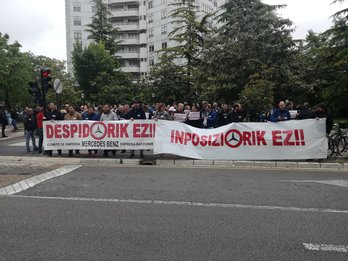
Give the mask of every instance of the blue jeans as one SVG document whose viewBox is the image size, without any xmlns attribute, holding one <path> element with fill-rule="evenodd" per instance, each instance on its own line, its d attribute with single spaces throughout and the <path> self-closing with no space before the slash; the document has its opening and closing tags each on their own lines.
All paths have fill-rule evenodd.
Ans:
<svg viewBox="0 0 348 261">
<path fill-rule="evenodd" d="M 25 130 L 26 143 L 26 147 L 29 152 L 30 148 L 29 143 L 30 138 L 32 141 L 33 149 L 36 150 L 38 149 L 36 144 L 35 137 L 35 130 Z"/>
<path fill-rule="evenodd" d="M 43 138 L 43 129 L 41 128 L 38 129 L 39 139 L 39 148 L 38 148 L 40 153 L 42 152 Z"/>
<path fill-rule="evenodd" d="M 12 125 L 14 129 L 14 131 L 18 130 L 17 125 L 17 123 L 15 119 L 12 119 Z"/>
</svg>

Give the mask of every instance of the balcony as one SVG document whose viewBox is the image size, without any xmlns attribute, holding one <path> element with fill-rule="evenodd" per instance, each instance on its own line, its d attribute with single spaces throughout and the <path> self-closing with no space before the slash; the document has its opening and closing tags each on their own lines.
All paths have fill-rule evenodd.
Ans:
<svg viewBox="0 0 348 261">
<path fill-rule="evenodd" d="M 138 17 L 139 15 L 139 9 L 112 9 L 111 12 L 112 16 L 115 17 Z"/>
<path fill-rule="evenodd" d="M 116 22 L 118 23 L 113 23 L 113 26 L 117 27 L 119 30 L 120 31 L 132 31 L 139 30 L 139 23 L 134 23 L 120 22 Z"/>
<path fill-rule="evenodd" d="M 120 56 L 122 60 L 123 59 L 140 59 L 140 52 L 119 52 L 118 51 L 117 56 Z"/>
<path fill-rule="evenodd" d="M 121 69 L 123 72 L 132 73 L 140 73 L 140 67 L 136 66 L 129 66 L 125 67 L 121 67 Z"/>
<path fill-rule="evenodd" d="M 118 45 L 139 45 L 139 39 L 137 38 L 119 38 L 118 40 L 122 42 Z"/>
<path fill-rule="evenodd" d="M 134 0 L 128 0 L 130 1 L 124 0 L 110 0 L 109 3 L 112 7 L 113 4 L 118 4 L 125 3 L 129 4 L 130 3 L 134 4 L 138 4 L 138 1 Z"/>
</svg>

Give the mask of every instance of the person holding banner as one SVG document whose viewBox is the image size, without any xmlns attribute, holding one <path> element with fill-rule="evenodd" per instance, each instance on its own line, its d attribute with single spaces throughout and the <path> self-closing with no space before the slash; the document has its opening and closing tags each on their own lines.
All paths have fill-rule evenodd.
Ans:
<svg viewBox="0 0 348 261">
<path fill-rule="evenodd" d="M 211 109 L 211 105 L 209 104 L 205 104 L 202 112 L 201 117 L 203 121 L 203 128 L 208 129 L 214 128 L 215 125 L 217 121 L 217 113 L 216 111 Z"/>
<path fill-rule="evenodd" d="M 145 112 L 140 104 L 140 101 L 136 101 L 138 100 L 134 101 L 133 106 L 130 112 L 130 119 L 131 121 L 138 120 L 145 120 L 146 118 Z M 133 150 L 131 150 L 130 158 L 133 158 L 135 153 L 135 151 Z M 140 150 L 140 157 L 144 158 L 143 151 L 144 150 Z"/>
<path fill-rule="evenodd" d="M 230 124 L 232 121 L 232 115 L 231 111 L 226 103 L 222 105 L 222 110 L 220 114 L 219 113 L 218 124 L 219 127 L 222 126 Z"/>
<path fill-rule="evenodd" d="M 74 107 L 73 106 L 69 106 L 68 111 L 68 113 L 64 116 L 64 120 L 68 121 L 73 120 L 82 120 L 81 114 L 75 111 Z M 73 150 L 69 150 L 69 157 L 72 157 L 73 155 Z M 80 153 L 80 151 L 79 150 L 75 150 L 76 155 L 79 155 Z"/>
<path fill-rule="evenodd" d="M 193 127 L 200 128 L 201 128 L 202 124 L 201 116 L 199 110 L 196 105 L 192 105 L 191 110 L 188 115 L 186 123 L 187 124 Z"/>
<path fill-rule="evenodd" d="M 98 115 L 94 110 L 93 106 L 89 105 L 87 105 L 87 112 L 86 112 L 83 114 L 81 116 L 83 120 L 97 121 L 99 120 L 99 116 Z M 88 150 L 89 155 L 91 156 L 92 154 L 92 150 Z M 94 155 L 97 155 L 98 151 L 99 150 L 94 150 Z"/>
<path fill-rule="evenodd" d="M 231 122 L 244 122 L 246 117 L 245 113 L 241 104 L 239 103 L 237 103 L 233 105 L 233 110 L 231 114 Z"/>
<path fill-rule="evenodd" d="M 173 120 L 173 119 L 166 110 L 166 108 L 165 104 L 161 103 L 158 106 L 158 108 L 153 117 L 156 120 Z"/>
<path fill-rule="evenodd" d="M 176 113 L 175 111 L 174 114 L 174 121 L 183 122 L 185 122 L 187 119 L 187 115 L 184 110 L 184 105 L 183 103 L 179 103 L 177 107 Z"/>
<path fill-rule="evenodd" d="M 271 118 L 271 122 L 273 122 L 286 121 L 291 120 L 291 116 L 289 112 L 286 108 L 285 102 L 284 101 L 280 101 L 282 102 L 279 102 L 279 107 L 275 110 L 273 112 Z"/>
<path fill-rule="evenodd" d="M 100 117 L 100 121 L 117 121 L 118 119 L 117 115 L 112 110 L 111 112 L 111 108 L 109 104 L 105 104 L 102 108 L 103 112 Z M 108 151 L 110 150 L 104 150 L 103 156 L 106 157 L 108 157 Z M 116 153 L 116 150 L 112 150 L 112 153 L 115 157 Z"/>
<path fill-rule="evenodd" d="M 45 116 L 43 119 L 44 120 L 56 121 L 63 120 L 62 114 L 58 111 L 56 106 L 53 102 L 49 104 L 49 109 L 46 111 Z M 50 157 L 52 156 L 52 150 L 48 150 L 44 152 Z M 58 150 L 58 157 L 61 157 L 62 155 L 62 149 Z"/>
</svg>

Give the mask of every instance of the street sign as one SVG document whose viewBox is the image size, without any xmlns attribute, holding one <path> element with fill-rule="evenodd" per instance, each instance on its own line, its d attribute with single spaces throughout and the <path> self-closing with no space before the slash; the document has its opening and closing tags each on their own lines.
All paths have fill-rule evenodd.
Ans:
<svg viewBox="0 0 348 261">
<path fill-rule="evenodd" d="M 54 80 L 54 82 L 53 86 L 56 93 L 60 94 L 62 92 L 63 86 L 61 80 L 60 82 L 60 78 L 59 80 L 58 78 Z"/>
</svg>

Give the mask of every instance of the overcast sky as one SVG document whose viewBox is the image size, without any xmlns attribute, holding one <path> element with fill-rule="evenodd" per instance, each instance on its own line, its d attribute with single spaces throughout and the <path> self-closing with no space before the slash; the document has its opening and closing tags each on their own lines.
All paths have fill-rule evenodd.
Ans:
<svg viewBox="0 0 348 261">
<path fill-rule="evenodd" d="M 0 0 L 0 32 L 9 34 L 12 41 L 17 40 L 23 46 L 22 51 L 30 51 L 37 55 L 44 55 L 53 58 L 62 59 L 66 60 L 65 10 L 65 0 Z M 294 23 L 296 30 L 294 34 L 294 38 L 304 38 L 308 30 L 312 29 L 316 32 L 322 32 L 331 26 L 331 15 L 338 10 L 342 9 L 347 6 L 348 1 L 341 5 L 339 4 L 331 5 L 332 0 L 262 0 L 266 3 L 271 4 L 286 4 L 287 6 L 278 13 L 285 18 L 290 18 Z"/>
</svg>

